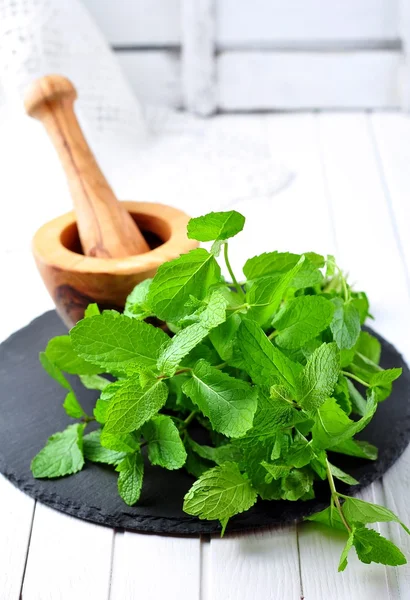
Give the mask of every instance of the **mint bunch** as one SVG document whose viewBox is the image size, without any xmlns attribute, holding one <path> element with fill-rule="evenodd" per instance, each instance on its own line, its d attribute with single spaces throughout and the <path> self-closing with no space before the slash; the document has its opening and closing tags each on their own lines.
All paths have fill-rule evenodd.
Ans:
<svg viewBox="0 0 410 600">
<path fill-rule="evenodd" d="M 201 247 L 162 265 L 153 279 L 140 283 L 128 297 L 123 315 L 115 311 L 100 311 L 96 305 L 89 305 L 84 318 L 66 335 L 52 339 L 40 357 L 44 369 L 67 391 L 63 406 L 75 423 L 51 437 L 30 465 L 35 478 L 56 477 L 77 473 L 89 461 L 111 465 L 118 471 L 118 492 L 129 506 L 138 502 L 143 484 L 144 460 L 169 470 L 184 468 L 197 479 L 184 498 L 183 510 L 202 519 L 219 519 L 223 533 L 230 518 L 252 507 L 259 497 L 265 500 L 306 500 L 315 497 L 315 481 L 329 480 L 330 508 L 308 518 L 345 531 L 347 540 L 338 569 L 346 568 L 348 551 L 353 545 L 361 561 L 397 565 L 407 562 L 400 550 L 367 525 L 381 521 L 401 521 L 388 509 L 348 497 L 337 491 L 335 480 L 354 485 L 358 481 L 329 461 L 327 451 L 372 460 L 378 456 L 376 447 L 355 437 L 374 416 L 378 403 L 387 399 L 402 369 L 383 370 L 379 365 L 381 349 L 379 341 L 361 327 L 370 313 L 366 293 L 353 291 L 332 256 L 324 257 L 311 252 L 300 255 L 273 251 L 248 259 L 243 268 L 245 279 L 238 282 L 229 262 L 227 239 L 242 231 L 245 218 L 235 211 L 208 214 L 188 222 L 188 237 L 204 242 L 213 242 L 210 252 Z M 101 391 L 92 415 L 86 415 L 65 374 L 78 375 L 85 387 Z M 194 438 L 192 425 L 194 421 L 208 432 L 209 444 L 199 444 Z M 217 260 L 222 253 L 231 281 L 224 280 Z M 153 317 L 163 322 L 163 327 L 155 327 L 146 320 Z M 87 433 L 87 424 L 96 420 L 100 428 Z"/>
</svg>

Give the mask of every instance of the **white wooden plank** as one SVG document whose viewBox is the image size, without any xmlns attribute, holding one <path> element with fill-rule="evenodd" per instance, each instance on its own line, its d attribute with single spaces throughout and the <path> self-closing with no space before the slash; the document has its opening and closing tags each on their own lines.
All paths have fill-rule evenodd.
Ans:
<svg viewBox="0 0 410 600">
<path fill-rule="evenodd" d="M 319 117 L 320 141 L 331 206 L 333 211 L 337 242 L 337 253 L 340 265 L 350 273 L 350 278 L 357 289 L 364 289 L 369 295 L 372 313 L 375 317 L 374 327 L 408 356 L 410 356 L 410 339 L 407 333 L 410 327 L 409 296 L 405 274 L 386 198 L 369 128 L 368 118 L 364 115 L 327 114 Z"/>
<path fill-rule="evenodd" d="M 328 3 L 321 0 L 261 0 L 218 0 L 217 40 L 219 44 L 230 45 L 259 44 L 265 42 L 292 42 L 301 40 L 328 41 L 332 42 L 336 39 L 343 40 L 375 40 L 396 38 L 398 34 L 398 0 L 334 0 Z"/>
<path fill-rule="evenodd" d="M 357 282 L 356 287 L 369 293 L 372 311 L 376 318 L 374 327 L 407 354 L 410 348 L 407 334 L 410 324 L 408 294 L 405 275 L 383 188 L 383 184 L 371 137 L 367 117 L 363 115 L 320 115 L 319 120 L 320 143 L 328 192 L 332 210 L 337 242 L 337 256 L 342 267 L 350 272 L 350 279 Z M 337 597 L 356 598 L 396 598 L 398 593 L 397 585 L 405 590 L 405 584 L 398 583 L 395 574 L 389 569 L 386 576 L 378 569 L 371 581 L 367 583 L 369 575 L 368 566 L 354 562 L 341 578 L 341 587 Z M 317 562 L 323 552 L 328 556 L 337 553 L 333 541 L 328 542 L 322 551 L 320 538 L 314 548 L 301 540 L 301 555 L 309 551 L 312 561 Z M 310 577 L 306 555 L 301 564 L 306 567 L 302 574 L 306 594 L 311 584 L 313 598 L 317 592 L 317 581 Z M 408 577 L 407 568 L 401 567 L 396 571 L 399 582 Z M 402 492 L 408 494 L 408 482 L 403 482 Z M 396 490 L 397 481 L 387 486 L 387 490 Z M 379 492 L 376 502 L 383 503 L 383 496 Z M 377 580 L 381 587 L 375 590 L 372 585 Z M 330 583 L 328 577 L 321 582 L 326 586 Z M 316 532 L 316 527 L 310 527 L 309 531 Z M 403 479 L 403 470 L 396 471 L 400 474 Z M 385 534 L 391 529 L 384 527 Z M 402 515 L 408 515 L 408 509 Z"/>
<path fill-rule="evenodd" d="M 409 278 L 410 278 L 410 239 L 408 233 L 408 226 L 410 222 L 410 205 L 409 201 L 410 179 L 409 167 L 410 161 L 410 121 L 400 113 L 382 114 L 375 113 L 370 117 L 377 147 L 376 150 L 379 157 L 388 199 L 394 218 L 394 222 L 398 235 Z M 406 358 L 410 361 L 410 355 Z"/>
<path fill-rule="evenodd" d="M 291 600 L 301 597 L 301 592 L 295 527 L 280 527 L 268 531 L 249 533 L 238 535 L 228 535 L 223 538 L 213 537 L 210 544 L 209 577 L 207 584 L 207 594 L 203 600 L 247 600 L 253 598 L 262 598 L 266 600 Z"/>
<path fill-rule="evenodd" d="M 116 57 L 135 93 L 137 98 L 144 103 L 163 105 L 176 108 L 182 105 L 180 62 L 180 53 L 175 50 L 151 50 L 149 51 L 122 51 L 116 53 Z"/>
<path fill-rule="evenodd" d="M 36 508 L 23 588 L 23 600 L 95 600 L 108 600 L 111 566 L 111 557 L 113 534 L 111 529 L 92 524 L 61 513 L 38 503 Z"/>
<path fill-rule="evenodd" d="M 2 476 L 0 477 L 0 597 L 6 600 L 19 600 L 30 536 L 34 505 L 34 501 L 16 488 Z"/>
<path fill-rule="evenodd" d="M 182 45 L 182 72 L 184 107 L 190 111 L 202 116 L 212 115 L 216 108 L 215 69 L 215 0 L 182 0 L 182 30 L 183 34 Z"/>
<path fill-rule="evenodd" d="M 153 45 L 169 45 L 178 44 L 180 40 L 180 0 L 82 0 L 87 7 L 109 42 L 113 45 L 124 46 Z"/>
<path fill-rule="evenodd" d="M 170 600 L 200 600 L 200 540 L 196 538 L 173 537 L 126 532 L 116 534 L 111 586 L 110 600 L 134 600 L 139 597 L 148 600 L 156 600 L 160 598 L 166 598 Z"/>
<path fill-rule="evenodd" d="M 300 528 L 299 541 L 303 590 L 306 599 L 313 598 L 325 599 L 334 597 L 340 600 L 385 600 L 390 597 L 386 567 L 376 564 L 366 565 L 360 562 L 355 553 L 354 549 L 349 553 L 347 570 L 339 574 L 337 570 L 341 552 L 348 537 L 342 532 L 336 532 L 324 526 L 314 523 L 305 523 Z M 373 486 L 369 486 L 358 497 L 369 502 L 375 502 Z M 320 570 L 323 576 L 318 573 L 318 565 L 321 565 Z"/>
<path fill-rule="evenodd" d="M 400 82 L 401 104 L 402 109 L 409 111 L 410 109 L 410 3 L 406 0 L 399 0 L 399 33 L 402 45 L 403 58 L 403 62 L 400 75 Z"/>
<path fill-rule="evenodd" d="M 401 57 L 399 52 L 389 51 L 333 52 L 324 53 L 304 52 L 256 51 L 227 51 L 220 54 L 217 60 L 217 73 L 218 107 L 224 110 L 335 108 L 380 108 L 395 107 L 399 105 L 398 76 Z"/>
<path fill-rule="evenodd" d="M 410 246 L 406 229 L 410 218 L 408 195 L 410 180 L 408 169 L 410 154 L 409 124 L 407 119 L 404 115 L 388 114 L 384 115 L 371 115 L 371 121 L 375 139 L 376 149 L 384 179 L 385 188 L 392 212 L 395 225 L 399 238 L 408 276 L 410 265 Z M 386 505 L 397 514 L 405 523 L 410 524 L 410 507 L 408 501 L 408 497 L 410 486 L 410 446 L 402 456 L 383 478 Z M 405 553 L 409 560 L 410 554 L 410 540 L 408 535 L 392 524 L 389 528 L 391 538 Z M 397 568 L 397 582 L 399 590 L 397 597 L 405 598 L 410 588 L 410 566 Z M 403 347 L 405 359 L 410 362 L 409 349 L 407 345 Z M 408 330 L 403 325 L 403 337 L 407 336 Z"/>
</svg>

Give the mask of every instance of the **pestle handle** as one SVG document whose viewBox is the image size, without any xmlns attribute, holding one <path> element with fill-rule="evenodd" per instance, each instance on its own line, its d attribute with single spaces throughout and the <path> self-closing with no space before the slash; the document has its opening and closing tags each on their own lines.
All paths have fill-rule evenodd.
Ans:
<svg viewBox="0 0 410 600">
<path fill-rule="evenodd" d="M 25 98 L 26 112 L 43 123 L 56 149 L 66 174 L 76 214 L 79 234 L 84 253 L 89 256 L 105 258 L 119 258 L 143 253 L 149 251 L 149 247 L 133 219 L 117 199 L 99 167 L 91 150 L 87 143 L 74 112 L 74 104 L 77 94 L 73 84 L 67 79 L 58 75 L 49 75 L 36 80 L 27 91 Z"/>
</svg>

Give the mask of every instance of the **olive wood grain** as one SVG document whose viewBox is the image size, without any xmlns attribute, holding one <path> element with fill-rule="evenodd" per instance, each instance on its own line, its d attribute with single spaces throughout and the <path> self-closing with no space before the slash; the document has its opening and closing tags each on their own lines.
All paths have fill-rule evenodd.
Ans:
<svg viewBox="0 0 410 600">
<path fill-rule="evenodd" d="M 35 235 L 33 241 L 33 252 L 38 269 L 60 315 L 69 328 L 84 316 L 84 311 L 89 303 L 96 302 L 101 309 L 110 308 L 122 309 L 127 296 L 137 284 L 147 278 L 153 277 L 161 264 L 197 247 L 199 242 L 187 238 L 186 231 L 189 218 L 184 212 L 166 205 L 141 202 L 123 202 L 123 206 L 128 211 L 146 234 L 155 234 L 157 242 L 149 252 L 140 255 L 113 259 L 89 257 L 80 253 L 78 234 L 75 214 L 71 212 L 56 218 L 42 226 Z"/>
<path fill-rule="evenodd" d="M 88 256 L 103 258 L 118 258 L 141 254 L 149 251 L 149 247 L 135 222 L 117 199 L 99 167 L 78 123 L 74 110 L 74 102 L 77 96 L 74 86 L 68 79 L 58 75 L 49 75 L 36 80 L 27 91 L 25 98 L 25 107 L 28 114 L 42 122 L 56 149 L 67 177 L 76 215 L 79 235 L 84 253 Z"/>
</svg>

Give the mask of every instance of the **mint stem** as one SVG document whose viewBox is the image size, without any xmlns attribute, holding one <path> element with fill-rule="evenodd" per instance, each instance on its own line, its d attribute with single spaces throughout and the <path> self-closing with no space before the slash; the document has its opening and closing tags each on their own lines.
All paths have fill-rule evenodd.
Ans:
<svg viewBox="0 0 410 600">
<path fill-rule="evenodd" d="M 326 469 L 327 477 L 329 484 L 333 501 L 339 513 L 341 519 L 344 525 L 350 533 L 351 529 L 344 516 L 340 502 L 338 493 L 335 487 L 333 476 L 331 472 L 330 465 L 326 457 Z"/>
<path fill-rule="evenodd" d="M 227 268 L 233 283 L 239 295 L 245 300 L 245 295 L 234 274 L 228 258 L 228 245 L 225 241 L 224 248 L 224 257 Z"/>
<path fill-rule="evenodd" d="M 364 381 L 355 375 L 349 372 L 342 370 L 341 373 L 346 376 L 352 379 L 353 379 L 362 385 L 366 387 L 370 387 L 369 384 Z"/>
<path fill-rule="evenodd" d="M 195 410 L 193 411 L 192 411 L 184 421 L 184 425 L 186 428 L 195 417 L 197 413 L 197 411 Z"/>
</svg>

